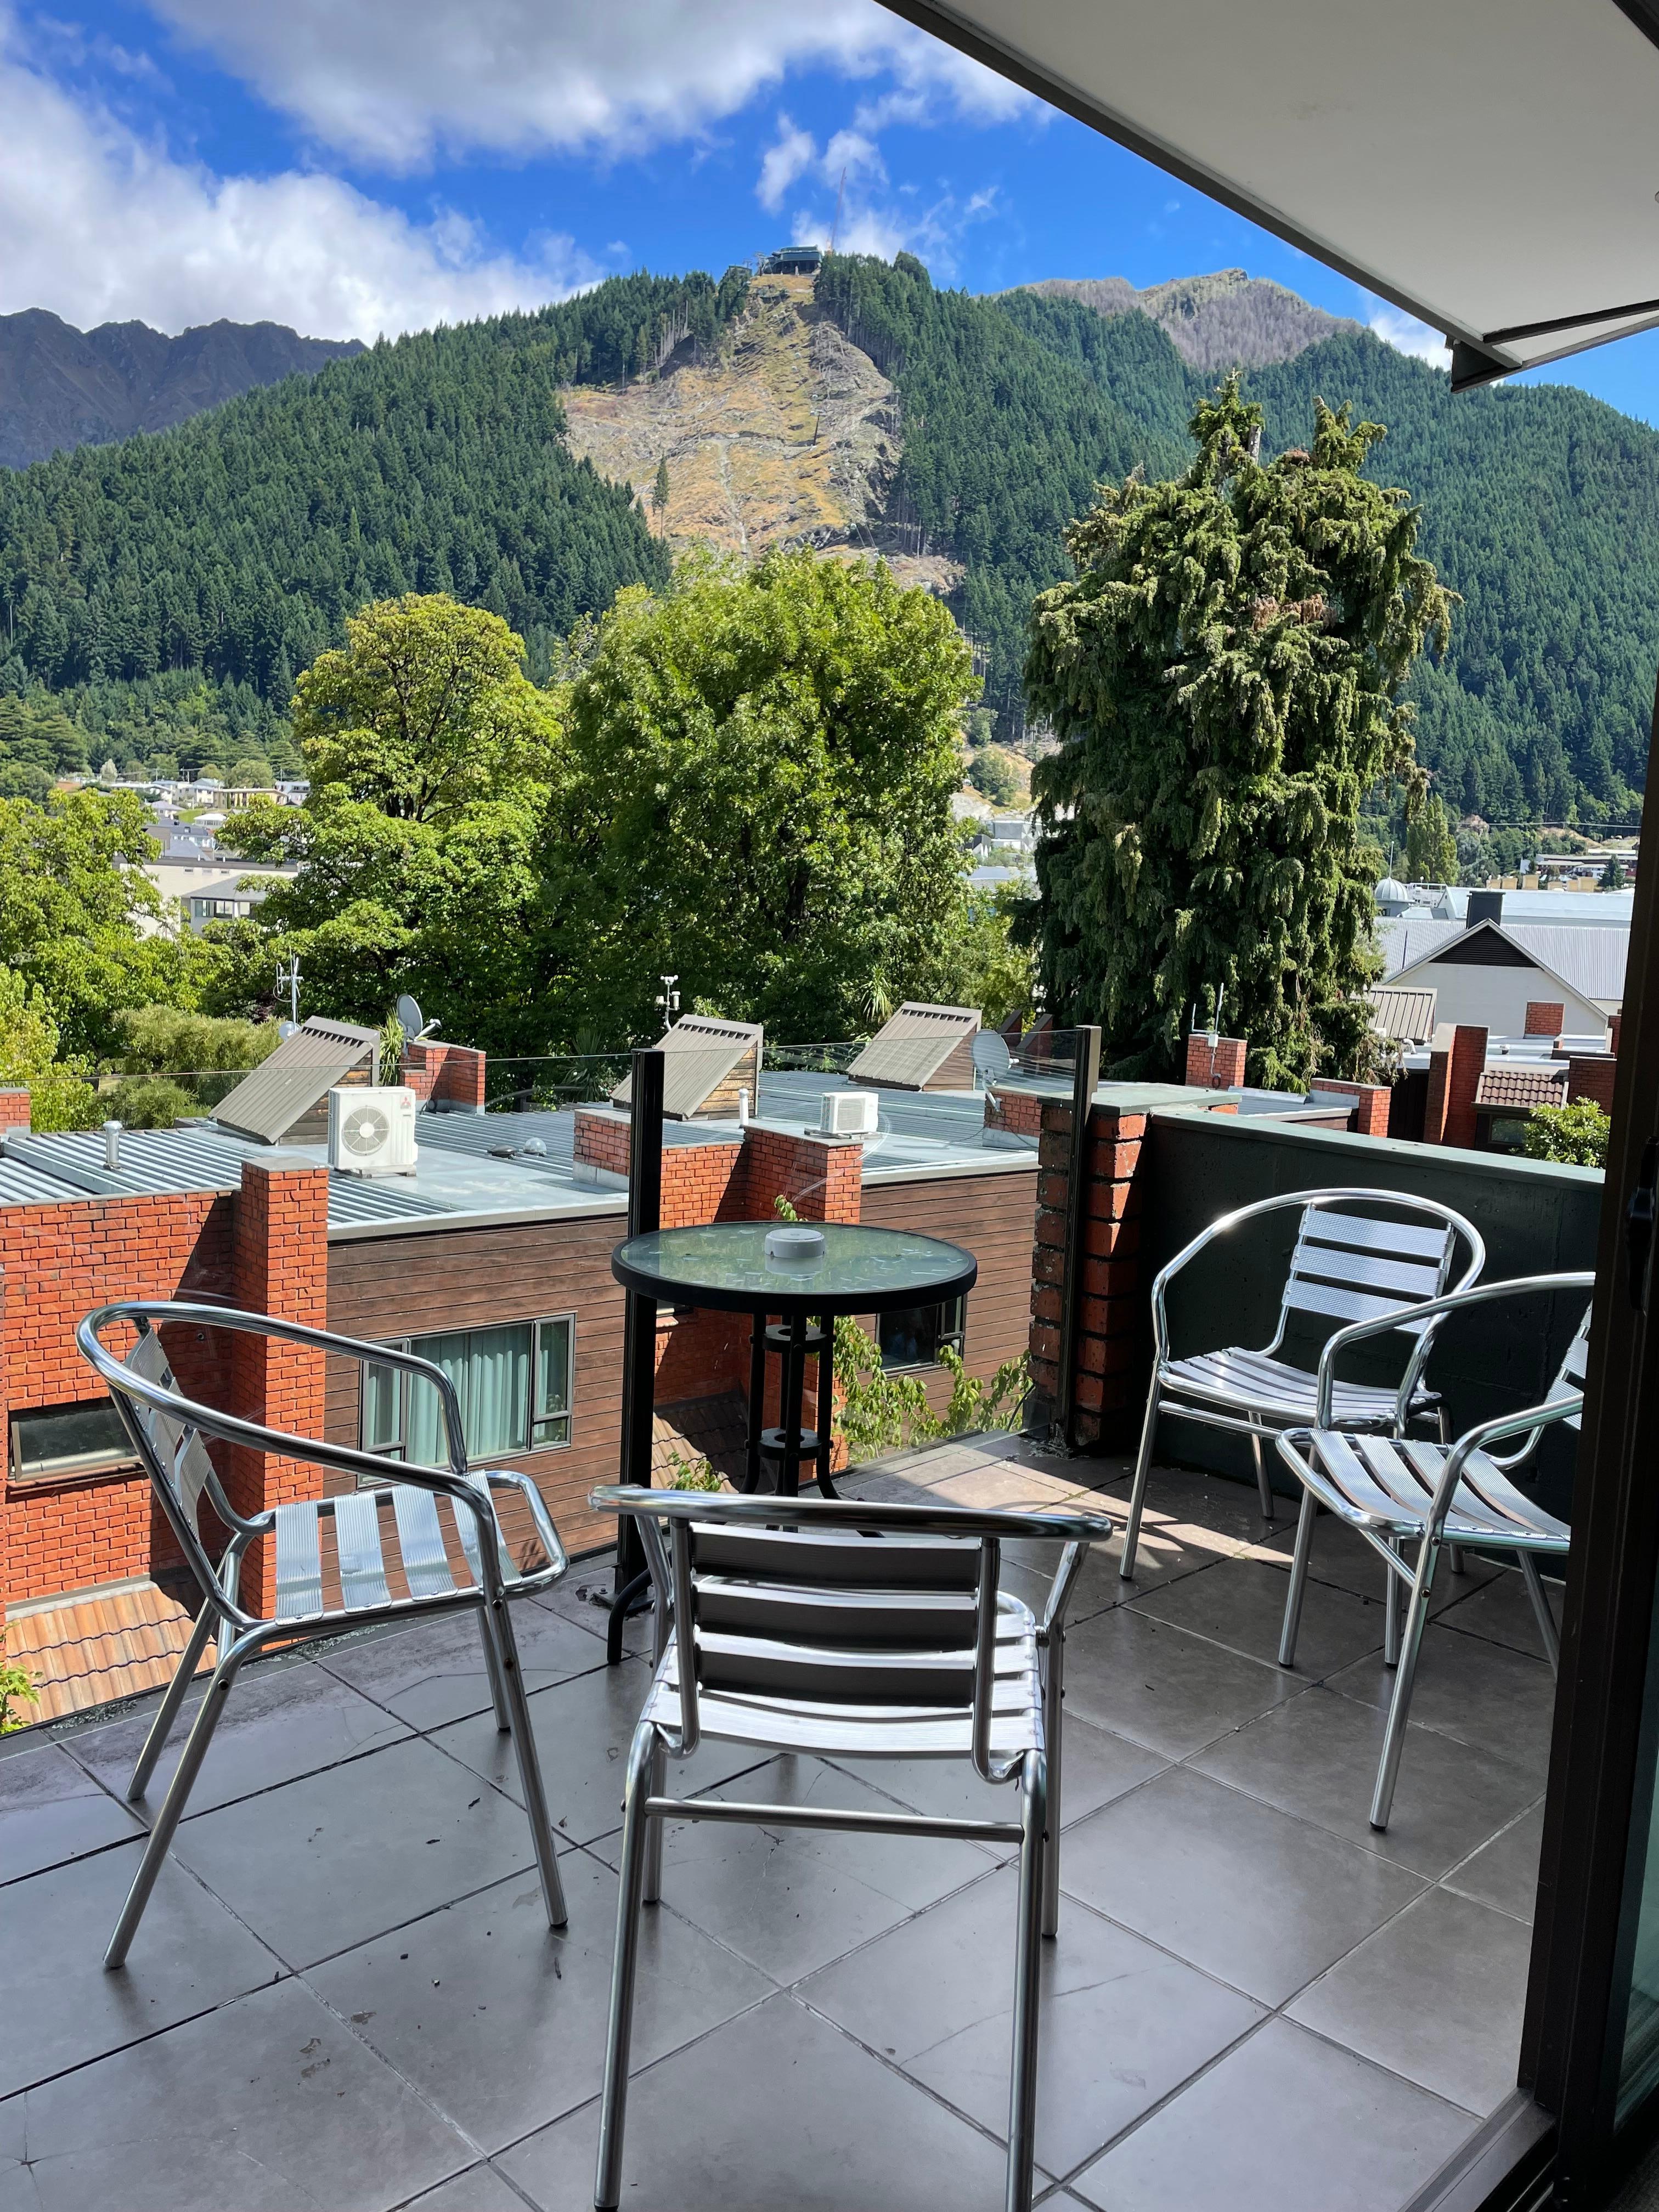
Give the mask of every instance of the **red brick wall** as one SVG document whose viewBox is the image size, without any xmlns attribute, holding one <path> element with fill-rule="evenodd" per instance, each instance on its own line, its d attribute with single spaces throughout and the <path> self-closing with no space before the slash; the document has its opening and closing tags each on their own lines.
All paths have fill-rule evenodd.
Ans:
<svg viewBox="0 0 1659 2212">
<path fill-rule="evenodd" d="M 87 1401 L 102 1396 L 96 1377 L 74 1346 L 74 1327 L 88 1310 L 120 1298 L 231 1294 L 232 1200 L 204 1193 L 127 1199 L 94 1199 L 0 1211 L 0 1273 L 5 1285 L 3 1346 L 7 1401 L 11 1411 Z M 178 1557 L 170 1531 L 153 1508 L 146 1477 L 90 1477 L 64 1485 L 5 1484 L 5 1595 L 14 1601 L 142 1575 Z M 0 1422 L 9 1476 L 9 1439 Z"/>
<path fill-rule="evenodd" d="M 1568 1060 L 1567 1103 L 1586 1098 L 1599 1105 L 1603 1111 L 1611 1115 L 1617 1063 L 1612 1054 L 1571 1054 Z"/>
<path fill-rule="evenodd" d="M 576 1162 L 626 1176 L 629 1171 L 630 1124 L 625 1116 L 576 1109 L 573 1153 Z"/>
<path fill-rule="evenodd" d="M 1424 1142 L 1472 1148 L 1476 1134 L 1475 1100 L 1486 1059 L 1488 1032 L 1485 1027 L 1460 1024 L 1455 1028 L 1449 1047 L 1431 1051 L 1424 1133 Z"/>
<path fill-rule="evenodd" d="M 1558 1037 L 1565 1028 L 1565 1008 L 1564 1002 L 1528 1002 L 1526 1010 L 1524 1035 Z"/>
<path fill-rule="evenodd" d="M 1041 1135 L 1042 1100 L 1036 1097 L 1018 1093 L 997 1094 L 987 1092 L 984 1110 L 984 1127 L 1036 1139 Z"/>
<path fill-rule="evenodd" d="M 29 1092 L 25 1089 L 0 1089 L 0 1128 L 27 1130 L 31 1127 L 31 1111 Z"/>
<path fill-rule="evenodd" d="M 1389 1086 L 1364 1085 L 1322 1077 L 1316 1078 L 1315 1090 L 1354 1100 L 1349 1127 L 1352 1132 L 1374 1136 L 1387 1136 L 1393 1091 Z"/>
<path fill-rule="evenodd" d="M 1085 1168 L 1087 1177 L 1076 1394 L 1078 1440 L 1110 1450 L 1131 1442 L 1139 1412 L 1139 1364 L 1146 1322 L 1139 1268 L 1140 1166 L 1146 1117 L 1098 1103 L 1092 1109 Z M 1040 1154 L 1030 1338 L 1031 1371 L 1035 1389 L 1052 1403 L 1059 1389 L 1060 1329 L 1072 1127 L 1070 1104 L 1045 1104 Z"/>
<path fill-rule="evenodd" d="M 745 1132 L 744 1212 L 732 1218 L 771 1218 L 776 1196 L 785 1196 L 804 1219 L 857 1223 L 861 1217 L 862 1148 L 856 1139 L 829 1139 L 752 1126 Z"/>
<path fill-rule="evenodd" d="M 1206 1033 L 1192 1030 L 1188 1036 L 1184 1079 L 1188 1087 L 1229 1089 L 1243 1085 L 1247 1046 L 1246 1040 L 1219 1036 L 1212 1042 Z"/>
<path fill-rule="evenodd" d="M 481 1051 L 459 1045 L 428 1042 L 405 1045 L 400 1061 L 400 1079 L 423 1103 L 435 1101 L 482 1112 L 485 1101 L 486 1055 Z"/>
</svg>

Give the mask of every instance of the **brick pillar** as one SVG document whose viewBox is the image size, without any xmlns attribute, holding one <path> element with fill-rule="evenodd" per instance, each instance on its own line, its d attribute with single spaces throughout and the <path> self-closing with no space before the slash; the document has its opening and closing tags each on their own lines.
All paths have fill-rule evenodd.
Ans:
<svg viewBox="0 0 1659 2212">
<path fill-rule="evenodd" d="M 1215 1048 L 1205 1032 L 1192 1030 L 1187 1038 L 1184 1082 L 1189 1087 L 1211 1088 L 1215 1052 Z"/>
<path fill-rule="evenodd" d="M 11 1509 L 8 1502 L 5 1474 L 10 1466 L 9 1412 L 9 1347 L 6 1327 L 6 1286 L 4 1271 L 0 1269 L 0 1654 L 3 1654 L 3 1640 L 6 1615 L 6 1595 L 9 1587 L 10 1527 Z"/>
<path fill-rule="evenodd" d="M 1621 1013 L 1614 1013 L 1610 1018 L 1609 1052 L 1615 1060 L 1619 1054 L 1622 1018 Z"/>
<path fill-rule="evenodd" d="M 1539 1036 L 1554 1037 L 1560 1036 L 1565 1026 L 1565 1010 L 1564 1002 L 1527 1002 L 1524 1034 L 1529 1036 Z"/>
<path fill-rule="evenodd" d="M 1611 1115 L 1617 1063 L 1615 1056 L 1609 1054 L 1571 1054 L 1568 1059 L 1567 1103 L 1587 1099 L 1599 1105 L 1604 1112 Z"/>
<path fill-rule="evenodd" d="M 1088 1151 L 1076 1400 L 1079 1438 L 1107 1450 L 1122 1448 L 1137 1430 L 1144 1382 L 1139 1372 L 1146 1323 L 1139 1264 L 1140 1170 L 1146 1118 L 1098 1102 L 1091 1111 Z M 1058 1360 L 1072 1114 L 1070 1103 L 1045 1103 L 1039 1157 L 1038 1200 L 1030 1343 L 1033 1389 L 1052 1406 L 1059 1386 Z"/>
<path fill-rule="evenodd" d="M 437 1074 L 433 1096 L 435 1100 L 463 1110 L 483 1113 L 485 1108 L 486 1054 L 480 1049 L 453 1045 L 446 1048 Z"/>
<path fill-rule="evenodd" d="M 1224 1037 L 1217 1039 L 1210 1087 L 1217 1089 L 1241 1088 L 1244 1082 L 1247 1050 L 1247 1042 L 1243 1039 Z"/>
<path fill-rule="evenodd" d="M 1386 1137 L 1389 1132 L 1392 1091 L 1389 1085 L 1357 1085 L 1358 1093 L 1352 1127 L 1358 1133 L 1371 1136 Z"/>
<path fill-rule="evenodd" d="M 243 1164 L 233 1242 L 233 1297 L 237 1306 L 320 1328 L 326 1326 L 328 1170 L 295 1156 L 274 1153 L 266 1160 L 247 1160 Z M 240 1334 L 229 1340 L 230 1405 L 243 1417 L 295 1433 L 321 1437 L 324 1420 L 324 1357 L 315 1351 Z M 228 1493 L 244 1513 L 321 1493 L 320 1471 L 309 1462 L 231 1448 Z M 269 1542 L 255 1547 L 244 1570 L 243 1599 L 252 1609 L 268 1611 L 274 1601 L 274 1547 Z"/>
<path fill-rule="evenodd" d="M 1488 1033 L 1485 1027 L 1457 1024 L 1446 1044 L 1431 1050 L 1428 1097 L 1425 1121 L 1424 1142 L 1472 1148 L 1476 1133 L 1475 1099 L 1486 1062 Z"/>
<path fill-rule="evenodd" d="M 744 1200 L 750 1220 L 772 1218 L 775 1197 L 784 1196 L 805 1220 L 858 1223 L 861 1215 L 863 1147 L 857 1139 L 791 1133 L 761 1124 L 751 1124 L 744 1133 Z"/>
<path fill-rule="evenodd" d="M 30 1094 L 26 1088 L 0 1089 L 0 1129 L 10 1129 L 26 1132 L 31 1128 Z"/>
</svg>

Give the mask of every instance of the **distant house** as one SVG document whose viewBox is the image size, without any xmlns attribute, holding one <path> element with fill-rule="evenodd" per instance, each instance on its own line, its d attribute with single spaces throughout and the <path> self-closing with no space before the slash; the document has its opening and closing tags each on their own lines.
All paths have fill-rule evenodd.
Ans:
<svg viewBox="0 0 1659 2212">
<path fill-rule="evenodd" d="M 1395 941 L 1406 957 L 1397 967 L 1391 960 L 1385 984 L 1391 993 L 1432 990 L 1437 1022 L 1480 1025 L 1494 1035 L 1522 1036 L 1539 1029 L 1534 1010 L 1547 1004 L 1561 1009 L 1552 1026 L 1559 1032 L 1583 1036 L 1602 1033 L 1622 1005 L 1629 932 L 1617 928 L 1477 921 L 1473 926 L 1425 921 L 1401 928 Z"/>
<path fill-rule="evenodd" d="M 822 249 L 812 245 L 798 245 L 778 249 L 770 253 L 763 262 L 761 273 L 768 275 L 816 276 L 822 264 L 823 256 Z"/>
</svg>

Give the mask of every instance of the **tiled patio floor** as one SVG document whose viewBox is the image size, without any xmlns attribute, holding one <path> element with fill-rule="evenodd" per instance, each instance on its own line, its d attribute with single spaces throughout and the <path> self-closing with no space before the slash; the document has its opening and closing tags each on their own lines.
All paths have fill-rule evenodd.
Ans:
<svg viewBox="0 0 1659 2212">
<path fill-rule="evenodd" d="M 545 1931 L 511 1765 L 471 1629 L 436 1623 L 252 1669 L 234 1698 L 125 1971 L 106 1976 L 99 1958 L 136 1860 L 140 1823 L 118 1795 L 147 1723 L 142 1715 L 11 1741 L 0 1764 L 0 1938 L 7 2032 L 0 2042 L 0 2211 L 374 2211 L 416 2203 L 426 2212 L 580 2212 L 590 2201 L 614 1907 L 621 1762 L 647 1676 L 638 1654 L 607 1672 L 591 1562 L 517 1615 L 571 1911 L 562 1936 Z M 1516 1577 L 1449 1578 L 1427 1643 L 1393 1827 L 1376 1838 L 1364 1821 L 1384 1696 L 1379 1573 L 1324 1523 L 1296 1674 L 1273 1663 L 1291 1532 L 1262 1527 L 1251 1489 L 1172 1473 L 1156 1478 L 1139 1583 L 1123 1586 L 1109 1554 L 1085 1569 L 1069 1643 L 1062 1926 L 1046 1954 L 1038 2151 L 1048 2202 L 1114 2212 L 1395 2212 L 1513 2084 L 1552 1692 Z M 664 1897 L 642 1947 L 624 2203 L 663 2212 L 986 2211 L 1000 2203 L 1012 1934 L 1012 1871 L 978 1844 L 684 1826 L 669 1831 Z M 1003 1438 L 945 1448 L 866 1478 L 872 1490 L 1000 1502 L 1060 1498 L 1092 1474 L 1109 1511 L 1126 1487 L 1118 1463 L 1042 1462 Z M 954 1808 L 994 1793 L 936 1766 L 833 1768 L 803 1759 L 744 1775 L 741 1794 Z M 724 1787 L 747 1755 L 708 1744 L 670 1786 Z"/>
</svg>

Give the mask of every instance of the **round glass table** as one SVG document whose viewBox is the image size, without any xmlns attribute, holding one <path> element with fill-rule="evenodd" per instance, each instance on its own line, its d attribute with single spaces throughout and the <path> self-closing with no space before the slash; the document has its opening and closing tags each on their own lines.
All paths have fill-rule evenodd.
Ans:
<svg viewBox="0 0 1659 2212">
<path fill-rule="evenodd" d="M 907 1231 L 836 1223 L 787 1224 L 763 1221 L 707 1224 L 647 1232 L 626 1240 L 612 1252 L 612 1273 L 629 1291 L 661 1304 L 747 1312 L 753 1317 L 750 1404 L 744 1489 L 758 1489 L 763 1461 L 776 1463 L 778 1492 L 798 1494 L 802 1459 L 812 1459 L 820 1493 L 833 1497 L 830 1470 L 833 1319 L 839 1315 L 879 1313 L 944 1304 L 969 1291 L 976 1279 L 977 1262 L 970 1253 L 941 1240 Z M 763 1426 L 766 1351 L 781 1355 L 781 1423 L 775 1429 Z M 819 1428 L 802 1429 L 805 1363 L 809 1356 L 818 1360 Z M 778 1249 L 793 1243 L 805 1246 L 799 1255 Z"/>
</svg>

